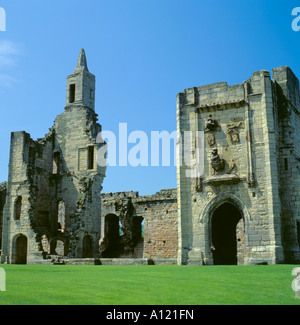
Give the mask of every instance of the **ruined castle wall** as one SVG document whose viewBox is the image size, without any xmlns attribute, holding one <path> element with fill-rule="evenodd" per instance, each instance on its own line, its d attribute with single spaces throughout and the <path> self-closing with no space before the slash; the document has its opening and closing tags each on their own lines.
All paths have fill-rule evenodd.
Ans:
<svg viewBox="0 0 300 325">
<path fill-rule="evenodd" d="M 135 211 L 136 215 L 142 215 L 145 220 L 144 253 L 144 258 L 177 258 L 178 242 L 178 226 L 177 203 L 177 195 L 176 190 L 163 190 L 153 195 L 140 197 L 134 200 Z"/>
<path fill-rule="evenodd" d="M 28 133 L 22 132 L 12 133 L 8 194 L 8 200 L 5 208 L 6 218 L 6 236 L 2 254 L 11 257 L 13 263 L 14 242 L 21 233 L 28 238 L 28 262 L 31 263 L 43 257 L 42 251 L 47 254 L 51 253 L 51 242 L 59 240 L 64 243 L 65 248 L 60 252 L 64 255 L 69 254 L 69 246 L 73 245 L 73 256 L 82 257 L 83 241 L 86 234 L 92 237 L 94 256 L 98 257 L 98 243 L 100 236 L 100 218 L 101 204 L 100 193 L 102 189 L 101 185 L 105 174 L 105 169 L 99 167 L 96 162 L 96 155 L 98 147 L 95 134 L 102 128 L 96 122 L 96 114 L 92 111 L 82 108 L 74 107 L 67 110 L 57 117 L 54 126 L 45 138 L 33 141 Z M 89 146 L 94 146 L 92 169 L 89 169 L 87 158 L 81 161 L 80 151 L 87 151 Z M 58 207 L 60 201 L 64 203 L 64 218 L 63 227 L 58 222 Z M 18 197 L 22 198 L 20 219 L 15 221 L 15 207 Z M 55 153 L 59 153 L 59 159 L 55 162 Z"/>
<path fill-rule="evenodd" d="M 213 264 L 212 219 L 215 210 L 226 201 L 232 204 L 240 211 L 244 222 L 245 242 L 244 256 L 239 256 L 239 260 L 246 264 L 265 262 L 269 263 L 282 262 L 284 258 L 281 237 L 281 202 L 279 190 L 278 149 L 278 133 L 276 115 L 276 100 L 273 93 L 274 87 L 267 71 L 257 71 L 247 82 L 233 86 L 228 86 L 225 82 L 188 89 L 178 95 L 177 114 L 178 129 L 182 134 L 186 131 L 204 131 L 204 172 L 197 177 L 187 177 L 187 172 L 191 168 L 184 163 L 177 169 L 178 181 L 179 233 L 179 263 L 198 264 Z M 219 158 L 224 159 L 224 169 L 218 172 L 213 169 L 211 163 L 213 149 L 218 149 Z M 193 159 L 197 150 L 197 142 L 194 134 L 192 139 L 188 140 L 183 138 L 182 149 L 188 144 Z M 214 129 L 208 129 L 207 124 L 211 115 L 217 125 Z M 178 155 L 183 155 L 179 148 Z"/>
<path fill-rule="evenodd" d="M 32 205 L 30 181 L 28 177 L 30 157 L 29 156 L 29 148 L 34 144 L 29 134 L 22 131 L 20 132 L 12 132 L 11 137 L 10 159 L 9 166 L 9 176 L 7 188 L 7 197 L 6 204 L 4 208 L 3 233 L 2 243 L 2 263 L 9 256 L 9 262 L 14 263 L 16 258 L 15 253 L 15 247 L 21 234 L 26 235 L 27 241 L 27 246 L 29 254 L 29 261 L 35 258 L 35 254 L 41 250 L 36 240 L 36 235 L 32 226 L 34 222 L 34 216 L 32 213 Z M 16 207 L 18 198 L 21 199 L 18 212 L 16 211 Z"/>
<path fill-rule="evenodd" d="M 91 110 L 84 107 L 70 106 L 63 114 L 59 115 L 56 119 L 54 128 L 56 136 L 55 147 L 57 151 L 61 152 L 61 180 L 58 189 L 58 197 L 65 203 L 66 225 L 66 231 L 71 232 L 78 238 L 75 250 L 77 256 L 82 256 L 82 244 L 84 236 L 88 233 L 93 239 L 95 254 L 98 254 L 98 242 L 100 238 L 100 216 L 101 206 L 100 193 L 102 188 L 101 184 L 105 175 L 105 169 L 98 167 L 96 160 L 96 154 L 99 147 L 96 143 L 96 136 L 101 129 L 100 125 L 96 123 L 96 114 Z M 90 169 L 88 165 L 88 148 L 93 146 L 93 163 Z"/>
<path fill-rule="evenodd" d="M 81 50 L 77 65 L 72 75 L 67 78 L 67 105 L 63 113 L 57 116 L 54 125 L 44 137 L 35 141 L 31 139 L 29 134 L 22 132 L 12 132 L 7 195 L 7 202 L 4 209 L 3 240 L 2 261 L 9 259 L 9 263 L 39 263 L 41 259 L 54 255 L 68 256 L 70 258 L 95 258 L 99 256 L 98 244 L 100 237 L 101 185 L 105 176 L 105 169 L 97 165 L 96 158 L 97 150 L 101 147 L 96 142 L 96 138 L 102 127 L 97 122 L 97 115 L 94 110 L 94 104 L 95 76 L 88 72 L 84 50 Z M 74 100 L 70 101 L 71 87 L 70 83 L 74 83 Z"/>
<path fill-rule="evenodd" d="M 119 245 L 118 255 L 110 256 L 103 255 L 102 257 L 140 257 L 152 259 L 177 259 L 178 237 L 177 195 L 176 189 L 169 190 L 162 190 L 154 195 L 144 196 L 139 196 L 137 192 L 131 192 L 109 193 L 102 194 L 101 221 L 101 229 L 100 252 L 105 252 L 110 243 L 106 241 L 106 224 L 111 216 L 116 216 L 122 230 L 122 236 L 111 245 Z M 134 242 L 135 231 L 134 226 L 136 218 L 144 221 L 144 238 L 138 243 Z M 116 253 L 112 249 L 111 253 Z M 139 254 L 137 256 L 137 249 Z"/>
<path fill-rule="evenodd" d="M 53 174 L 53 141 L 54 135 L 51 133 L 43 139 L 40 139 L 34 143 L 32 158 L 30 159 L 28 169 L 28 179 L 31 191 L 32 212 L 32 218 L 34 218 L 34 222 L 33 226 L 37 234 L 37 241 L 41 242 L 41 238 L 44 234 L 49 237 L 51 233 L 55 233 L 57 229 L 56 220 L 56 191 L 54 179 L 52 178 Z"/>
<path fill-rule="evenodd" d="M 279 148 L 280 155 L 278 161 L 280 172 L 280 187 L 282 210 L 281 214 L 282 218 L 282 230 L 283 242 L 285 253 L 286 262 L 290 263 L 295 261 L 300 260 L 299 251 L 300 240 L 299 236 L 300 222 L 300 133 L 300 105 L 299 82 L 297 78 L 289 67 L 281 67 L 273 70 L 273 75 L 277 99 L 278 113 Z"/>
</svg>

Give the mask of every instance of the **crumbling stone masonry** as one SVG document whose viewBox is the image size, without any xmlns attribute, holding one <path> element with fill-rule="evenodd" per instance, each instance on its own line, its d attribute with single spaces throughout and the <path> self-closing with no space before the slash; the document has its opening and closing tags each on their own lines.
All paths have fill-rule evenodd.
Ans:
<svg viewBox="0 0 300 325">
<path fill-rule="evenodd" d="M 177 203 L 177 189 L 168 189 L 162 190 L 154 195 L 141 196 L 136 192 L 105 193 L 101 195 L 102 200 L 101 207 L 101 228 L 100 251 L 100 258 L 143 258 L 151 260 L 155 264 L 177 264 L 178 230 Z"/>
<path fill-rule="evenodd" d="M 196 154 L 202 143 L 197 136 L 196 131 L 204 131 L 204 173 L 193 178 L 187 177 L 187 171 L 192 168 L 183 160 L 182 166 L 178 166 L 178 193 L 179 235 L 178 264 L 227 264 L 294 263 L 300 261 L 299 243 L 300 205 L 300 104 L 299 81 L 289 67 L 283 66 L 273 70 L 273 80 L 268 71 L 256 71 L 249 80 L 231 87 L 224 82 L 186 89 L 177 96 L 177 120 L 178 131 L 182 136 L 182 143 L 178 147 L 178 157 L 183 157 L 185 148 L 190 148 L 191 156 L 196 165 Z M 189 140 L 183 136 L 185 131 L 192 131 L 193 136 Z"/>
<path fill-rule="evenodd" d="M 24 131 L 11 133 L 11 142 L 8 182 L 0 184 L 0 207 L 1 263 L 31 264 L 40 263 L 95 264 L 189 264 L 200 265 L 223 264 L 255 264 L 300 263 L 300 100 L 299 81 L 288 66 L 273 69 L 273 80 L 268 71 L 258 71 L 248 80 L 240 84 L 230 86 L 223 82 L 186 89 L 177 96 L 178 163 L 177 172 L 177 189 L 162 190 L 154 195 L 139 196 L 138 192 L 101 193 L 106 168 L 99 167 L 96 160 L 97 150 L 102 146 L 95 141 L 101 129 L 95 110 L 95 76 L 88 71 L 85 53 L 81 50 L 75 71 L 67 79 L 66 105 L 64 112 L 56 117 L 54 124 L 44 138 L 34 140 Z M 200 172 L 192 176 L 191 171 L 198 166 Z M 203 173 L 201 167 L 199 158 L 203 158 Z M 186 130 L 193 137 L 185 137 Z"/>
<path fill-rule="evenodd" d="M 96 142 L 96 138 L 102 127 L 97 122 L 97 115 L 95 111 L 95 76 L 89 72 L 84 50 L 81 50 L 75 70 L 67 79 L 66 107 L 63 113 L 57 116 L 53 126 L 44 138 L 33 140 L 28 133 L 23 131 L 11 133 L 11 140 L 9 170 L 6 198 L 6 203 L 4 208 L 1 262 L 34 264 L 46 259 L 50 259 L 54 256 L 66 256 L 70 258 L 98 257 L 99 253 L 100 225 L 101 199 L 100 200 L 101 185 L 105 176 L 105 168 L 100 168 L 96 161 L 96 154 L 99 146 Z M 0 198 L 2 203 L 2 193 Z"/>
</svg>

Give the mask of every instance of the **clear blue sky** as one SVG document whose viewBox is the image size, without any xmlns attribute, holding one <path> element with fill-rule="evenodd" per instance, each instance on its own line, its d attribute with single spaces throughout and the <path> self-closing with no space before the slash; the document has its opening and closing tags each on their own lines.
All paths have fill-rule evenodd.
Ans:
<svg viewBox="0 0 300 325">
<path fill-rule="evenodd" d="M 52 125 L 56 115 L 63 112 L 65 103 L 66 76 L 73 72 L 80 49 L 85 47 L 90 71 L 96 75 L 96 111 L 103 129 L 117 132 L 119 123 L 128 123 L 128 131 L 139 130 L 146 132 L 167 130 L 172 133 L 176 128 L 176 94 L 186 88 L 222 81 L 232 84 L 240 83 L 252 76 L 253 71 L 287 65 L 300 77 L 300 32 L 294 32 L 291 27 L 293 7 L 300 6 L 300 1 L 227 0 L 44 0 L 1 0 L 0 4 L 7 12 L 7 32 L 0 32 L 0 56 L 1 138 L 0 181 L 7 180 L 10 137 L 10 132 L 23 130 L 30 133 L 34 139 L 43 137 Z M 107 177 L 104 182 L 104 192 L 134 190 L 144 194 L 151 194 L 163 188 L 176 187 L 176 167 L 112 167 L 107 169 Z"/>
</svg>

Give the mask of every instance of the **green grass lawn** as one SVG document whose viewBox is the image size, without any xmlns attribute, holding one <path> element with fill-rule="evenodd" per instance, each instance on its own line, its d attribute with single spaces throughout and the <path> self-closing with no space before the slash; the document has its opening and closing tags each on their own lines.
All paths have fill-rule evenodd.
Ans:
<svg viewBox="0 0 300 325">
<path fill-rule="evenodd" d="M 19 305 L 23 304 L 32 305 L 136 305 L 226 305 L 234 304 L 249 305 L 285 305 L 300 304 L 300 299 L 295 298 L 291 285 L 293 279 L 292 272 L 296 265 L 244 266 L 63 266 L 1 265 L 6 271 L 6 292 L 0 292 L 0 305 Z"/>
</svg>

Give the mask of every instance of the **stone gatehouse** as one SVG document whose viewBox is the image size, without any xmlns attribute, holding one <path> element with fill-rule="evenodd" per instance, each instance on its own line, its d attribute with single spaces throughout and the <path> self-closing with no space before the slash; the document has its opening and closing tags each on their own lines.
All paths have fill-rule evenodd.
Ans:
<svg viewBox="0 0 300 325">
<path fill-rule="evenodd" d="M 195 156 L 204 146 L 203 172 L 193 178 L 187 177 L 187 173 L 193 166 L 184 162 L 178 168 L 178 217 L 180 221 L 178 259 L 179 264 L 222 264 L 293 263 L 300 260 L 299 246 L 300 236 L 300 104 L 299 81 L 289 67 L 284 66 L 272 70 L 273 79 L 268 71 L 258 71 L 248 80 L 240 84 L 230 86 L 223 82 L 187 89 L 177 95 L 177 129 L 182 134 L 186 131 L 192 132 L 192 137 L 186 139 L 182 136 L 182 145 L 178 147 L 178 155 L 183 156 L 183 148 L 189 147 L 195 165 L 200 165 Z M 203 134 L 202 139 L 199 135 L 200 130 Z"/>
<path fill-rule="evenodd" d="M 237 85 L 230 86 L 223 82 L 186 89 L 177 96 L 178 163 L 177 174 L 177 189 L 165 189 L 153 195 L 141 196 L 136 192 L 101 193 L 107 168 L 98 166 L 96 156 L 101 145 L 96 140 L 101 128 L 95 110 L 95 76 L 89 72 L 85 53 L 82 48 L 74 72 L 67 77 L 66 104 L 64 112 L 56 117 L 54 124 L 44 138 L 34 140 L 24 131 L 11 133 L 11 142 L 8 181 L 0 185 L 0 221 L 1 263 L 29 264 L 40 263 L 97 264 L 185 264 L 203 265 L 224 264 L 257 264 L 294 263 L 300 261 L 300 97 L 298 80 L 289 67 L 273 68 L 272 77 L 268 71 L 256 71 L 249 80 Z M 189 172 L 199 165 L 201 171 L 194 175 Z M 189 160 L 180 159 L 188 153 Z M 192 137 L 184 137 L 186 131 Z"/>
</svg>

